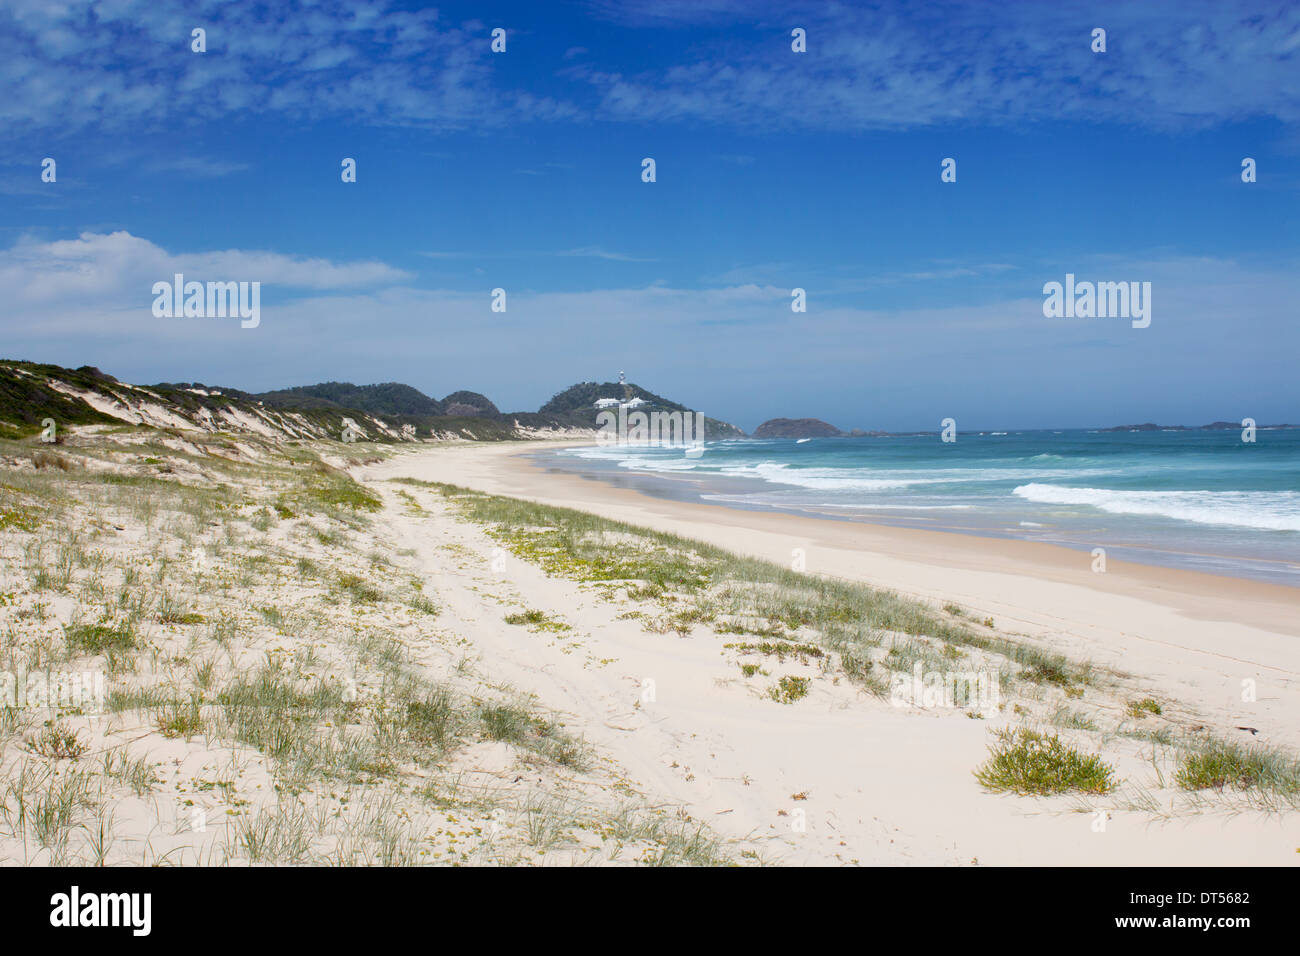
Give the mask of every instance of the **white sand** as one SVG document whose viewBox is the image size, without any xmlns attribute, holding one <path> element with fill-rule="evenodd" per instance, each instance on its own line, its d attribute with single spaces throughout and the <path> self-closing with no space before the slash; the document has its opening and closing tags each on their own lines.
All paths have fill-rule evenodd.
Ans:
<svg viewBox="0 0 1300 956">
<path fill-rule="evenodd" d="M 1294 864 L 1300 861 L 1300 814 L 1229 813 L 1224 802 L 1168 820 L 1158 811 L 1128 809 L 1132 786 L 1108 798 L 1021 798 L 984 793 L 971 772 L 987 755 L 990 729 L 1008 720 L 970 720 L 961 712 L 893 708 L 841 682 L 816 681 L 813 695 L 788 707 L 761 698 L 741 684 L 718 639 L 648 633 L 634 620 L 617 620 L 618 606 L 510 556 L 502 573 L 492 571 L 495 544 L 477 527 L 454 519 L 435 493 L 407 487 L 431 513 L 412 517 L 393 507 L 383 519 L 394 544 L 415 549 L 437 595 L 486 667 L 571 717 L 570 730 L 584 734 L 649 795 L 686 808 L 730 837 L 761 839 L 770 858 L 792 863 L 1087 864 Z M 1293 746 L 1300 742 L 1300 592 L 1284 587 L 1111 561 L 1107 574 L 1092 574 L 1088 555 L 1044 545 L 734 510 L 657 499 L 570 476 L 544 472 L 520 457 L 536 446 L 427 446 L 355 472 L 391 501 L 396 488 L 382 479 L 405 475 L 586 510 L 787 564 L 794 548 L 806 549 L 808 571 L 864 581 L 940 602 L 952 601 L 995 619 L 998 630 L 1142 677 L 1152 696 L 1186 708 L 1222 736 Z M 539 634 L 501 622 L 514 604 L 545 610 L 575 625 L 567 635 Z M 1125 780 L 1148 783 L 1155 773 L 1142 758 L 1152 747 L 1125 740 L 1115 761 Z M 1242 702 L 1245 679 L 1257 681 L 1258 701 Z M 654 681 L 655 700 L 643 701 L 645 681 Z M 1258 739 L 1234 729 L 1239 724 L 1259 729 Z"/>
</svg>

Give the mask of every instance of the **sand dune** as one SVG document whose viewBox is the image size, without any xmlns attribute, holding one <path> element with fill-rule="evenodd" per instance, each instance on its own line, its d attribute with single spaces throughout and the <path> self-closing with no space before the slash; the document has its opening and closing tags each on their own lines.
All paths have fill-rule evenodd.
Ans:
<svg viewBox="0 0 1300 956">
<path fill-rule="evenodd" d="M 960 713 L 894 707 L 844 682 L 822 681 L 796 706 L 780 707 L 739 685 L 716 637 L 649 634 L 605 600 L 511 555 L 503 571 L 491 570 L 496 544 L 481 531 L 447 514 L 431 492 L 408 488 L 428 510 L 424 516 L 388 516 L 392 536 L 416 552 L 487 666 L 560 710 L 650 798 L 680 803 L 730 837 L 759 843 L 771 857 L 793 863 L 1076 864 L 1292 864 L 1300 843 L 1300 818 L 1238 809 L 1229 799 L 1190 810 L 1155 787 L 1149 745 L 1109 743 L 1130 791 L 1155 792 L 1153 805 L 1134 810 L 1133 794 L 1041 798 L 984 793 L 971 774 L 986 754 L 991 730 L 1010 721 L 1006 713 L 975 721 Z M 808 572 L 860 580 L 934 601 L 954 601 L 996 621 L 997 631 L 1123 672 L 1157 698 L 1174 703 L 1186 720 L 1254 741 L 1295 746 L 1300 714 L 1295 647 L 1300 627 L 1300 595 L 1283 587 L 1112 562 L 1108 574 L 1092 574 L 1079 554 L 1048 546 L 747 512 L 656 499 L 535 468 L 519 446 L 454 446 L 409 451 L 354 473 L 377 490 L 399 475 L 581 509 L 786 564 L 793 548 L 806 549 Z M 500 624 L 493 605 L 505 599 L 560 616 L 574 628 L 568 637 L 541 636 Z M 1256 681 L 1257 702 L 1242 701 L 1242 680 Z M 644 700 L 645 681 L 654 681 L 654 701 Z"/>
</svg>

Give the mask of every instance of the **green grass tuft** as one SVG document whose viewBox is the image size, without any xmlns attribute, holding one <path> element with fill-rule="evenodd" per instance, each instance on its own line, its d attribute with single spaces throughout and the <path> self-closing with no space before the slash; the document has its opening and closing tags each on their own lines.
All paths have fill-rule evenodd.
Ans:
<svg viewBox="0 0 1300 956">
<path fill-rule="evenodd" d="M 129 627 L 100 623 L 92 625 L 79 624 L 66 626 L 65 635 L 72 654 L 93 654 L 128 651 L 137 647 L 137 639 Z"/>
<path fill-rule="evenodd" d="M 997 743 L 991 747 L 991 758 L 975 772 L 976 778 L 986 789 L 997 792 L 1011 791 L 1020 794 L 1047 795 L 1075 791 L 1098 794 L 1110 792 L 1116 785 L 1113 768 L 1104 762 L 1099 755 L 1084 754 L 1064 743 L 1057 735 L 1048 736 L 1026 729 L 999 731 Z"/>
<path fill-rule="evenodd" d="M 811 682 L 811 678 L 805 677 L 796 677 L 787 675 L 779 678 L 777 685 L 769 689 L 769 697 L 781 703 L 790 704 L 807 696 Z"/>
<path fill-rule="evenodd" d="M 1155 699 L 1147 697 L 1139 701 L 1130 701 L 1127 706 L 1127 711 L 1129 715 L 1135 718 L 1141 718 L 1149 715 L 1162 715 L 1162 706 Z"/>
<path fill-rule="evenodd" d="M 506 623 L 519 626 L 527 626 L 536 631 L 545 631 L 560 632 L 572 629 L 567 623 L 550 617 L 540 610 L 531 609 L 521 612 L 512 613 L 504 617 Z"/>
<path fill-rule="evenodd" d="M 1288 796 L 1300 795 L 1300 761 L 1285 753 L 1269 749 L 1247 747 L 1223 741 L 1213 741 L 1202 750 L 1184 754 L 1174 778 L 1180 788 L 1191 791 L 1210 789 L 1222 792 L 1228 788 L 1239 791 L 1262 790 Z"/>
</svg>

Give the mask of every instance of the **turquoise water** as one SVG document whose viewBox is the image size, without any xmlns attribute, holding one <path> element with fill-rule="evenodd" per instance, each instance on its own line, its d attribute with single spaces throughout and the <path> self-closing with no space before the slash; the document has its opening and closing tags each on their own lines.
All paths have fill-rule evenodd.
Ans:
<svg viewBox="0 0 1300 956">
<path fill-rule="evenodd" d="M 1242 442 L 1241 431 L 1098 432 L 1078 430 L 959 434 L 956 442 L 942 443 L 938 435 L 790 440 L 737 440 L 707 443 L 702 454 L 693 458 L 681 448 L 613 446 L 569 449 L 546 456 L 551 465 L 664 496 L 727 505 L 1049 542 L 1085 550 L 1103 546 L 1110 557 L 1300 585 L 1300 429 L 1261 429 L 1253 443 Z"/>
</svg>

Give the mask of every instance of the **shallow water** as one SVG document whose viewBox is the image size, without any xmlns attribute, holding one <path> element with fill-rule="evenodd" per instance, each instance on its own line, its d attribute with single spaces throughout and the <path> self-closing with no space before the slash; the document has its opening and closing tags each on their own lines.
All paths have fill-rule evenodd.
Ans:
<svg viewBox="0 0 1300 956">
<path fill-rule="evenodd" d="M 708 442 L 699 458 L 688 456 L 683 448 L 615 445 L 568 449 L 541 455 L 551 466 L 634 487 L 647 493 L 749 509 L 761 509 L 1048 542 L 1085 550 L 1104 547 L 1108 557 L 1300 585 L 1300 429 L 1259 429 L 1251 443 L 1237 429 L 1221 431 L 1102 432 L 1078 430 L 959 434 L 955 442 L 943 443 L 938 435 Z"/>
</svg>

